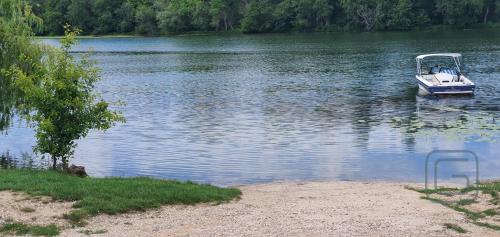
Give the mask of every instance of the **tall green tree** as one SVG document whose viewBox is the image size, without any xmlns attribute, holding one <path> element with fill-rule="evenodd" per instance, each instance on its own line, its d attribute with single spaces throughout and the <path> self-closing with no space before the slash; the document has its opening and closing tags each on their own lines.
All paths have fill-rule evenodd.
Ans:
<svg viewBox="0 0 500 237">
<path fill-rule="evenodd" d="M 204 0 L 167 0 L 161 2 L 159 8 L 162 9 L 157 16 L 160 29 L 165 32 L 181 32 L 195 30 L 207 30 L 210 26 L 209 6 Z"/>
<path fill-rule="evenodd" d="M 153 8 L 153 6 L 148 4 L 142 4 L 137 7 L 137 8 L 135 12 L 135 20 L 136 24 L 135 27 L 135 32 L 136 32 L 143 35 L 155 35 L 159 32 L 156 15 L 158 15 L 157 14 Z"/>
<path fill-rule="evenodd" d="M 354 25 L 361 25 L 365 31 L 370 31 L 374 29 L 376 25 L 378 18 L 380 18 L 380 8 L 377 0 L 341 0 L 341 4 L 346 13 L 349 17 L 351 21 Z"/>
<path fill-rule="evenodd" d="M 499 10 L 500 4 L 500 0 L 484 0 L 484 7 L 482 17 L 482 23 L 486 23 L 493 19 L 495 19 L 495 10 L 497 14 L 496 20 L 498 20 L 500 17 L 500 8 Z"/>
<path fill-rule="evenodd" d="M 472 24 L 481 22 L 482 18 L 482 12 L 485 5 L 485 0 L 436 0 L 436 8 L 437 12 L 441 14 L 443 20 L 442 24 L 454 25 L 460 27 Z"/>
<path fill-rule="evenodd" d="M 315 14 L 316 27 L 322 28 L 324 27 L 328 27 L 331 23 L 331 17 L 333 16 L 335 8 L 334 1 L 328 0 L 315 0 L 313 4 L 313 10 Z"/>
<path fill-rule="evenodd" d="M 30 6 L 26 5 L 20 0 L 3 0 L 0 5 L 0 129 L 4 129 L 10 124 L 9 120 L 14 110 L 20 117 L 25 119 L 35 129 L 37 142 L 35 148 L 38 153 L 51 155 L 54 169 L 60 160 L 66 169 L 69 159 L 72 155 L 78 139 L 85 137 L 91 129 L 109 129 L 116 121 L 123 121 L 123 117 L 118 113 L 110 110 L 108 103 L 101 99 L 94 91 L 94 85 L 100 79 L 98 71 L 86 57 L 76 59 L 69 53 L 70 49 L 75 42 L 75 33 L 68 31 L 66 37 L 61 40 L 62 49 L 41 45 L 32 40 L 33 29 L 40 28 L 42 21 L 32 13 Z"/>
<path fill-rule="evenodd" d="M 239 1 L 235 0 L 212 0 L 209 7 L 209 11 L 211 19 L 211 25 L 218 31 L 227 31 L 234 28 L 234 26 L 238 23 L 238 19 L 241 17 L 238 10 L 239 8 Z"/>
<path fill-rule="evenodd" d="M 21 112 L 27 112 L 19 108 L 24 101 L 24 96 L 23 92 L 13 85 L 15 79 L 11 72 L 11 68 L 16 68 L 26 74 L 33 74 L 37 72 L 41 66 L 40 61 L 42 57 L 42 48 L 30 39 L 33 34 L 33 28 L 41 30 L 41 19 L 35 16 L 32 12 L 30 6 L 24 4 L 17 0 L 2 0 L 0 3 L 0 131 L 7 129 L 10 126 L 12 117 L 16 111 Z"/>
<path fill-rule="evenodd" d="M 27 73 L 19 67 L 10 68 L 12 75 L 15 79 L 13 84 L 23 92 L 24 100 L 20 107 L 31 112 L 22 115 L 35 130 L 37 143 L 34 148 L 37 153 L 50 155 L 55 170 L 58 161 L 61 161 L 64 169 L 68 168 L 68 163 L 77 145 L 76 141 L 86 136 L 90 130 L 96 129 L 103 130 L 109 129 L 116 121 L 123 121 L 123 117 L 119 114 L 110 110 L 108 103 L 101 99 L 94 91 L 94 85 L 100 78 L 98 69 L 85 57 L 75 60 L 70 53 L 70 49 L 75 43 L 75 33 L 67 30 L 66 35 L 61 41 L 61 50 L 54 49 L 48 52 L 42 68 L 35 73 Z"/>
<path fill-rule="evenodd" d="M 297 0 L 298 4 L 297 5 L 296 14 L 294 22 L 294 28 L 299 29 L 308 29 L 315 28 L 317 22 L 316 21 L 316 13 L 314 7 L 315 0 Z"/>
<path fill-rule="evenodd" d="M 243 32 L 251 33 L 255 33 L 273 31 L 274 27 L 275 18 L 273 14 L 273 5 L 270 0 L 253 0 L 245 7 L 244 14 L 241 25 L 241 28 Z"/>
<path fill-rule="evenodd" d="M 297 10 L 297 1 L 291 0 L 285 0 L 277 4 L 277 5 L 273 12 L 274 22 L 274 30 L 277 31 L 289 31 L 293 29 L 295 23 L 295 19 L 297 14 L 296 8 Z"/>
<path fill-rule="evenodd" d="M 59 22 L 60 25 L 69 24 L 83 31 L 83 33 L 88 34 L 92 33 L 97 25 L 97 19 L 93 12 L 93 6 L 92 1 L 84 0 L 72 0 L 68 7 L 67 16 L 67 21 Z"/>
<path fill-rule="evenodd" d="M 405 30 L 410 29 L 416 25 L 417 16 L 414 9 L 413 5 L 412 0 L 397 0 L 392 13 L 389 21 L 387 25 L 390 29 Z"/>
<path fill-rule="evenodd" d="M 118 31 L 118 27 L 117 27 L 119 20 L 116 15 L 116 10 L 120 8 L 122 0 L 94 0 L 92 6 L 92 14 L 96 18 L 95 25 L 92 30 L 92 34 L 106 34 L 116 32 Z"/>
<path fill-rule="evenodd" d="M 120 7 L 116 10 L 117 24 L 117 28 L 118 32 L 123 33 L 133 32 L 134 31 L 135 23 L 134 18 L 135 10 L 133 6 L 130 2 L 127 1 L 122 3 Z"/>
<path fill-rule="evenodd" d="M 63 26 L 68 22 L 67 19 L 68 6 L 69 6 L 72 0 L 30 0 L 30 5 L 33 6 L 33 10 L 35 14 L 43 19 L 44 23 L 43 25 L 45 34 L 54 35 L 63 35 L 64 31 Z"/>
</svg>

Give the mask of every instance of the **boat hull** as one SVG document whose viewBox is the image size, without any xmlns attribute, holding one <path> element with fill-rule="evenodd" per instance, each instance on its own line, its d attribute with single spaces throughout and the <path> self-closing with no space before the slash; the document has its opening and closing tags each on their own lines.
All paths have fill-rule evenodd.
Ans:
<svg viewBox="0 0 500 237">
<path fill-rule="evenodd" d="M 422 95 L 470 95 L 474 94 L 475 89 L 475 85 L 464 85 L 442 86 L 429 86 L 417 79 L 419 86 L 419 94 Z"/>
</svg>

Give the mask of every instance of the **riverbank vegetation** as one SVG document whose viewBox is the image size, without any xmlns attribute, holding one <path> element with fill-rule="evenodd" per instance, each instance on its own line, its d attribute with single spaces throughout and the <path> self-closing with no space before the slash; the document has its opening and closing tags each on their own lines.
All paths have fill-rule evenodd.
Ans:
<svg viewBox="0 0 500 237">
<path fill-rule="evenodd" d="M 168 181 L 142 177 L 130 178 L 82 178 L 65 174 L 60 172 L 45 170 L 11 169 L 0 169 L 0 190 L 9 190 L 26 193 L 33 196 L 49 196 L 55 201 L 74 201 L 75 210 L 67 214 L 65 218 L 76 224 L 83 224 L 84 218 L 102 213 L 109 214 L 115 214 L 133 211 L 142 211 L 152 208 L 157 208 L 162 205 L 173 204 L 183 204 L 190 205 L 200 203 L 216 203 L 227 202 L 238 198 L 241 194 L 241 190 L 234 188 L 221 188 L 213 186 L 188 182 Z"/>
<path fill-rule="evenodd" d="M 76 59 L 68 52 L 75 43 L 75 38 L 78 30 L 73 30 L 68 26 L 64 26 L 65 37 L 61 38 L 61 49 L 42 45 L 33 40 L 34 30 L 42 29 L 42 20 L 33 13 L 31 6 L 20 0 L 5 0 L 0 3 L 0 102 L 0 131 L 7 129 L 10 125 L 14 114 L 23 119 L 35 130 L 36 143 L 34 150 L 42 155 L 48 155 L 52 161 L 52 168 L 56 170 L 58 161 L 64 169 L 68 168 L 68 163 L 73 153 L 77 140 L 83 138 L 93 129 L 106 130 L 118 122 L 125 121 L 119 112 L 109 110 L 109 103 L 103 100 L 94 90 L 95 83 L 100 80 L 99 70 L 94 65 L 86 56 Z"/>
<path fill-rule="evenodd" d="M 500 1 L 496 0 L 29 0 L 35 13 L 43 19 L 44 27 L 40 34 L 45 35 L 60 35 L 64 33 L 63 25 L 68 24 L 78 27 L 87 35 L 127 34 L 156 35 L 164 33 L 175 33 L 195 31 L 240 31 L 248 33 L 302 31 L 329 31 L 362 30 L 366 31 L 385 30 L 407 30 L 437 26 L 455 28 L 494 26 L 500 19 Z"/>
<path fill-rule="evenodd" d="M 0 233 L 12 235 L 16 235 L 20 236 L 20 235 L 43 236 L 55 236 L 59 235 L 60 231 L 58 227 L 57 226 L 53 224 L 45 226 L 35 225 L 30 225 L 23 223 L 17 222 L 13 222 L 15 223 L 7 223 L 0 227 Z"/>
<path fill-rule="evenodd" d="M 495 230 L 500 231 L 500 200 L 499 196 L 500 190 L 500 181 L 494 181 L 492 182 L 485 182 L 480 184 L 475 187 L 471 186 L 471 187 L 461 189 L 457 188 L 443 188 L 443 187 L 436 189 L 422 189 L 407 187 L 408 189 L 425 194 L 422 198 L 442 205 L 464 214 L 473 224 Z M 447 228 L 453 228 L 460 232 L 458 229 L 448 225 Z"/>
<path fill-rule="evenodd" d="M 31 6 L 20 0 L 1 0 L 0 8 L 0 132 L 8 129 L 15 115 L 25 120 L 35 131 L 36 144 L 34 148 L 37 153 L 49 156 L 52 161 L 52 168 L 66 168 L 76 146 L 76 141 L 86 136 L 93 129 L 106 130 L 118 122 L 125 121 L 120 113 L 110 109 L 108 102 L 104 101 L 94 90 L 95 84 L 100 78 L 99 71 L 85 54 L 76 58 L 69 52 L 74 43 L 78 31 L 68 26 L 63 26 L 65 36 L 61 39 L 61 48 L 55 48 L 42 45 L 33 39 L 34 31 L 42 28 L 42 20 L 33 13 Z M 0 169 L 0 190 L 9 190 L 26 193 L 33 196 L 48 196 L 53 200 L 74 202 L 74 210 L 64 216 L 74 224 L 84 224 L 83 218 L 103 213 L 113 214 L 157 208 L 165 204 L 194 204 L 204 202 L 223 202 L 232 200 L 240 196 L 240 190 L 231 188 L 221 188 L 209 185 L 203 185 L 186 182 L 170 181 L 147 178 L 81 178 L 52 170 L 8 169 Z M 59 231 L 56 225 L 41 226 L 12 221 L 0 226 L 0 233 L 13 234 L 48 235 L 56 235 Z M 25 213 L 36 212 L 34 208 L 24 207 L 19 210 Z"/>
</svg>

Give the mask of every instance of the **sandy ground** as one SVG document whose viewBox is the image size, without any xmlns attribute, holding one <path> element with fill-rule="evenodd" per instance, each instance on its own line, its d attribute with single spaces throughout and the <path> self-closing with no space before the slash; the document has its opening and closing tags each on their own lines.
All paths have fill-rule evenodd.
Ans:
<svg viewBox="0 0 500 237">
<path fill-rule="evenodd" d="M 66 226 L 68 225 L 67 221 L 62 218 L 62 214 L 69 213 L 72 209 L 73 202 L 54 202 L 50 197 L 31 197 L 25 194 L 8 191 L 0 191 L 0 223 L 13 222 L 11 221 L 40 225 L 44 225 L 53 223 L 62 226 Z"/>
<path fill-rule="evenodd" d="M 244 193 L 241 200 L 220 205 L 168 206 L 142 213 L 134 213 L 111 216 L 101 215 L 90 219 L 88 226 L 81 228 L 67 228 L 62 232 L 62 236 L 85 236 L 82 231 L 106 232 L 95 236 L 500 236 L 500 232 L 474 225 L 462 214 L 445 207 L 420 198 L 421 194 L 404 189 L 404 184 L 347 182 L 316 182 L 314 183 L 278 183 L 240 187 Z M 6 199 L 12 193 L 0 192 L 2 197 L 1 216 L 3 220 L 6 212 L 15 219 L 20 218 L 7 211 L 14 202 Z M 50 205 L 61 205 L 61 208 L 52 207 L 48 218 L 57 219 L 59 212 L 68 210 L 68 203 L 55 203 Z M 444 222 L 456 224 L 467 230 L 467 234 L 460 234 L 443 227 Z M 16 202 L 17 209 L 28 204 Z M 36 213 L 44 213 L 46 209 L 37 208 Z"/>
</svg>

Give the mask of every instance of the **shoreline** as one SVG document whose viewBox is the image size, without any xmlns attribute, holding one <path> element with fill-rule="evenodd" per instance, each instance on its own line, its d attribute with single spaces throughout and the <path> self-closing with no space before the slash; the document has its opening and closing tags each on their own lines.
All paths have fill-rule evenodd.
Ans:
<svg viewBox="0 0 500 237">
<path fill-rule="evenodd" d="M 421 198 L 422 194 L 405 188 L 406 185 L 421 186 L 416 183 L 390 182 L 380 181 L 368 182 L 346 181 L 323 181 L 319 182 L 283 182 L 237 186 L 242 192 L 241 199 L 217 205 L 208 204 L 164 206 L 143 212 L 136 212 L 114 215 L 99 215 L 88 219 L 88 226 L 61 229 L 61 236 L 85 236 L 89 233 L 99 233 L 103 236 L 221 236 L 263 236 L 290 235 L 327 236 L 336 235 L 381 236 L 413 235 L 420 236 L 500 236 L 500 232 L 472 224 L 463 214 L 441 205 Z M 446 224 L 456 225 L 468 230 L 464 235 L 443 226 Z M 3 221 L 5 213 L 11 213 L 5 202 L 1 205 Z M 65 205 L 60 210 L 68 209 L 67 203 L 50 203 L 50 205 Z M 0 198 L 9 195 L 9 191 L 1 191 Z"/>
<path fill-rule="evenodd" d="M 433 27 L 424 29 L 402 30 L 365 31 L 300 31 L 278 32 L 245 33 L 237 31 L 220 32 L 214 31 L 194 31 L 178 33 L 166 33 L 155 35 L 127 34 L 90 35 L 81 35 L 74 37 L 77 39 L 84 39 L 129 38 L 151 38 L 172 37 L 195 36 L 218 35 L 222 36 L 229 35 L 241 35 L 245 36 L 260 35 L 288 35 L 321 34 L 368 34 L 391 33 L 413 33 L 436 32 L 452 32 L 475 31 L 499 32 L 498 28 L 494 27 L 457 28 L 438 27 Z M 34 39 L 60 39 L 64 37 L 63 35 L 35 35 Z"/>
</svg>

